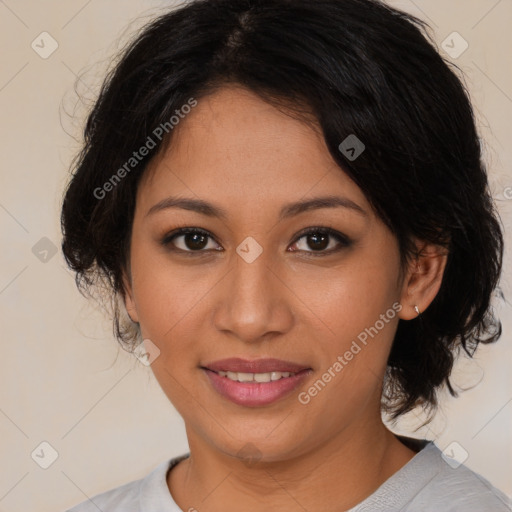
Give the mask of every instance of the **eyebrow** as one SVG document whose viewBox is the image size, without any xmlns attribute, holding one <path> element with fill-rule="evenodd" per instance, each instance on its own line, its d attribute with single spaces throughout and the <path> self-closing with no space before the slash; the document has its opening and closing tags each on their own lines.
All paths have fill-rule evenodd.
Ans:
<svg viewBox="0 0 512 512">
<path fill-rule="evenodd" d="M 290 203 L 284 206 L 281 210 L 279 216 L 279 221 L 297 215 L 304 212 L 316 209 L 341 207 L 349 209 L 367 218 L 369 214 L 360 206 L 348 198 L 335 196 L 324 196 Z M 229 218 L 227 211 L 220 207 L 199 199 L 189 198 L 167 197 L 151 207 L 146 214 L 146 216 L 171 208 L 179 208 L 199 213 L 206 216 L 219 218 L 225 221 Z"/>
</svg>

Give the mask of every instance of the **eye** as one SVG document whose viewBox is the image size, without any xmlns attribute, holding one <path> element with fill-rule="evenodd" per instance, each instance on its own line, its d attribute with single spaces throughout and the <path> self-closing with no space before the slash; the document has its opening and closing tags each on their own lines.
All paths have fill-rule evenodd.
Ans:
<svg viewBox="0 0 512 512">
<path fill-rule="evenodd" d="M 299 233 L 292 247 L 297 246 L 291 252 L 301 251 L 309 253 L 313 256 L 320 256 L 330 254 L 338 251 L 351 245 L 352 241 L 344 235 L 330 228 L 322 227 L 310 227 Z M 206 231 L 199 228 L 188 227 L 177 229 L 166 235 L 161 242 L 162 245 L 175 251 L 192 254 L 195 253 L 201 253 L 213 250 L 219 251 L 223 250 L 214 240 L 211 234 Z"/>
<path fill-rule="evenodd" d="M 208 239 L 214 240 L 209 233 L 199 228 L 181 228 L 172 232 L 165 236 L 161 243 L 167 247 L 172 244 L 176 250 L 190 253 L 195 252 L 205 252 L 205 250 L 219 250 L 216 245 L 208 247 Z"/>
<path fill-rule="evenodd" d="M 352 242 L 348 237 L 330 228 L 320 227 L 312 227 L 301 232 L 296 240 L 294 244 L 297 248 L 291 252 L 296 250 L 308 252 L 315 256 L 319 256 L 333 253 L 350 246 Z M 307 250 L 309 246 L 311 250 Z"/>
</svg>

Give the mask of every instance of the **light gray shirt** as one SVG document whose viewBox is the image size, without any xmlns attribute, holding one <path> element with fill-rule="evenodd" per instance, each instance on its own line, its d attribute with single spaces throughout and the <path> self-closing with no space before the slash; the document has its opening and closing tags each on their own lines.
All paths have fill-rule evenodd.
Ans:
<svg viewBox="0 0 512 512">
<path fill-rule="evenodd" d="M 406 464 L 386 481 L 371 495 L 347 512 L 512 512 L 512 500 L 480 476 L 463 465 L 449 464 L 443 458 L 441 451 L 431 441 Z M 183 511 L 178 507 L 168 489 L 166 478 L 168 471 L 190 454 L 185 454 L 163 462 L 144 478 L 123 485 L 95 496 L 89 500 L 85 501 L 65 512 L 154 512 L 187 512 L 193 508 Z"/>
</svg>

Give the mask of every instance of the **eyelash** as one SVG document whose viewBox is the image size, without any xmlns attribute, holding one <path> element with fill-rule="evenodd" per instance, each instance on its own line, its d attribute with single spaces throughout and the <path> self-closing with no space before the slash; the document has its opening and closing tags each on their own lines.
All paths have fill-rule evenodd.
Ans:
<svg viewBox="0 0 512 512">
<path fill-rule="evenodd" d="M 340 245 L 336 248 L 327 250 L 315 251 L 309 251 L 295 250 L 291 252 L 304 252 L 313 257 L 326 256 L 337 252 L 352 245 L 353 241 L 346 236 L 330 228 L 326 227 L 315 226 L 303 230 L 297 234 L 292 245 L 294 245 L 302 238 L 311 234 L 318 234 L 327 235 L 335 239 Z M 202 229 L 193 227 L 179 228 L 165 235 L 161 242 L 163 246 L 172 251 L 181 253 L 187 256 L 197 256 L 212 250 L 205 251 L 204 249 L 195 251 L 169 247 L 174 239 L 180 236 L 188 234 L 200 234 L 210 238 L 220 245 L 210 233 Z"/>
</svg>

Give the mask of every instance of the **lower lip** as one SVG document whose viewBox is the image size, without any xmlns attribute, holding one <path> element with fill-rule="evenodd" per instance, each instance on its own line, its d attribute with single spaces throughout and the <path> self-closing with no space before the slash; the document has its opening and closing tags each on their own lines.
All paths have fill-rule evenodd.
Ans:
<svg viewBox="0 0 512 512">
<path fill-rule="evenodd" d="M 299 372 L 292 376 L 273 381 L 262 383 L 250 382 L 246 383 L 242 382 L 234 381 L 226 377 L 222 377 L 215 372 L 208 369 L 203 368 L 215 390 L 223 396 L 236 404 L 251 407 L 263 406 L 275 402 L 291 392 L 296 388 L 308 377 L 312 370 L 308 369 Z"/>
</svg>

